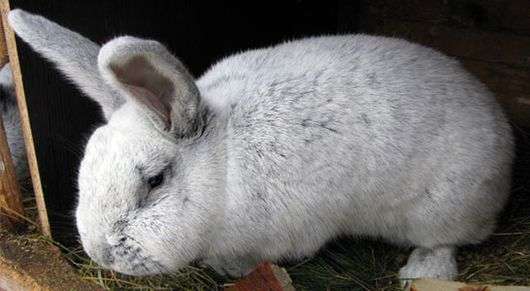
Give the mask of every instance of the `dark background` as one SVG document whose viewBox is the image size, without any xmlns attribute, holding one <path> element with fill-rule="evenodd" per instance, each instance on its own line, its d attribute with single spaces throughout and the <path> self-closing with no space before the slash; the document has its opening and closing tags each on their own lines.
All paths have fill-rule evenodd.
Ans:
<svg viewBox="0 0 530 291">
<path fill-rule="evenodd" d="M 11 8 L 21 8 L 40 14 L 101 44 L 116 36 L 126 34 L 155 39 L 163 43 L 188 66 L 195 76 L 199 76 L 217 59 L 242 50 L 269 45 L 285 40 L 309 35 L 360 32 L 405 38 L 437 49 L 460 60 L 465 67 L 483 81 L 496 95 L 510 117 L 518 140 L 518 157 L 514 175 L 516 188 L 529 181 L 530 163 L 527 128 L 530 121 L 530 0 L 359 0 L 309 1 L 305 0 L 265 1 L 131 1 L 11 0 Z M 94 128 L 103 122 L 97 106 L 61 77 L 51 64 L 41 58 L 22 42 L 18 41 L 21 65 L 43 187 L 54 238 L 65 245 L 74 242 L 76 236 L 73 213 L 76 197 L 76 173 L 86 140 Z"/>
<path fill-rule="evenodd" d="M 155 39 L 163 43 L 186 64 L 195 76 L 199 76 L 212 64 L 220 58 L 239 51 L 273 44 L 285 40 L 308 35 L 355 31 L 357 23 L 357 2 L 343 3 L 336 1 L 283 1 L 279 4 L 249 1 L 244 2 L 198 1 L 59 1 L 11 0 L 11 7 L 24 9 L 44 16 L 101 44 L 116 36 L 127 34 L 142 37 Z M 85 142 L 93 130 L 103 122 L 97 105 L 79 92 L 75 87 L 63 78 L 53 66 L 30 49 L 28 45 L 17 39 L 21 65 L 42 183 L 54 238 L 64 244 L 72 244 L 76 238 L 73 211 L 76 199 L 76 175 Z"/>
</svg>

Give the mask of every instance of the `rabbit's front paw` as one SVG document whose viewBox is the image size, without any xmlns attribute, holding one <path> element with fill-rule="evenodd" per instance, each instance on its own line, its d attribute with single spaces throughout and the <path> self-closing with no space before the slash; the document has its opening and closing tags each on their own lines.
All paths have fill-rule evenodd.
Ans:
<svg viewBox="0 0 530 291">
<path fill-rule="evenodd" d="M 253 259 L 237 258 L 223 259 L 225 258 L 211 258 L 204 261 L 205 264 L 211 267 L 214 271 L 223 276 L 227 276 L 233 278 L 238 278 L 243 277 L 249 274 L 256 267 L 257 263 Z"/>
<path fill-rule="evenodd" d="M 454 279 L 457 275 L 457 264 L 454 255 L 454 249 L 451 247 L 440 247 L 434 249 L 416 248 L 411 254 L 406 265 L 400 269 L 399 278 L 401 280 L 402 284 L 406 286 L 412 279 L 419 278 L 430 278 L 448 280 Z"/>
</svg>

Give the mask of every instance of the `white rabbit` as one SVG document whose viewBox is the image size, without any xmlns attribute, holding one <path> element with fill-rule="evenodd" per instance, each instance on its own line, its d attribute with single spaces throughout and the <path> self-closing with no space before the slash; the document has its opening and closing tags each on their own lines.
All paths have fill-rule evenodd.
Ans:
<svg viewBox="0 0 530 291">
<path fill-rule="evenodd" d="M 400 272 L 400 278 L 431 277 L 451 279 L 456 276 L 455 246 L 481 242 L 494 230 L 496 218 L 508 197 L 513 150 L 511 128 L 493 95 L 454 60 L 430 49 L 398 39 L 363 35 L 350 35 L 307 38 L 234 55 L 219 62 L 198 80 L 194 80 L 182 63 L 158 42 L 126 36 L 113 39 L 101 48 L 89 40 L 42 17 L 14 9 L 9 15 L 9 22 L 20 37 L 51 61 L 89 96 L 101 105 L 107 123 L 95 130 L 87 144 L 78 177 L 79 195 L 76 213 L 77 225 L 84 250 L 100 265 L 131 275 L 144 275 L 174 271 L 193 261 L 202 261 L 220 272 L 235 276 L 245 275 L 261 260 L 298 259 L 312 255 L 329 241 L 341 235 L 377 237 L 397 244 L 416 248 Z"/>
<path fill-rule="evenodd" d="M 24 141 L 20 122 L 20 118 L 17 103 L 10 65 L 9 63 L 4 65 L 0 71 L 0 107 L 2 115 L 2 119 L 4 126 L 7 139 L 16 173 L 17 178 L 22 184 L 22 186 L 28 186 L 24 184 L 29 180 L 29 172 Z"/>
</svg>

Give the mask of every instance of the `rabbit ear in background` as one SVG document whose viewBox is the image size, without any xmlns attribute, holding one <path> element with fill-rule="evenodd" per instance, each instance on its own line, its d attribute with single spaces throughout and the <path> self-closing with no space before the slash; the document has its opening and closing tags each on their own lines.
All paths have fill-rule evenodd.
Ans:
<svg viewBox="0 0 530 291">
<path fill-rule="evenodd" d="M 193 78 L 183 64 L 175 57 L 159 42 L 126 36 L 114 39 L 103 46 L 98 57 L 98 63 L 101 74 L 108 84 L 121 92 L 127 98 L 140 105 L 142 109 L 150 118 L 159 129 L 183 137 L 191 135 L 196 128 L 198 120 L 200 99 L 199 92 Z"/>
<path fill-rule="evenodd" d="M 19 9 L 13 9 L 8 16 L 9 23 L 18 36 L 26 42 L 36 51 L 56 64 L 61 72 L 74 82 L 81 90 L 100 105 L 107 120 L 109 119 L 113 112 L 123 104 L 125 100 L 120 95 L 115 92 L 104 82 L 99 73 L 97 66 L 97 58 L 100 48 L 100 46 L 86 38 L 43 17 L 29 13 Z"/>
</svg>

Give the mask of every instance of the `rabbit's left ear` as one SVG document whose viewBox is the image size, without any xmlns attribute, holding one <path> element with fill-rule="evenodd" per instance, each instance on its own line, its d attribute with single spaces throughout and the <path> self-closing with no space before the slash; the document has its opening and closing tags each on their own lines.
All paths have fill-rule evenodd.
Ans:
<svg viewBox="0 0 530 291">
<path fill-rule="evenodd" d="M 101 48 L 98 58 L 98 66 L 103 79 L 111 86 L 117 89 L 128 99 L 137 103 L 155 124 L 161 130 L 183 137 L 193 134 L 199 121 L 200 94 L 193 78 L 183 64 L 175 57 L 159 42 L 126 36 L 113 39 Z"/>
<path fill-rule="evenodd" d="M 100 49 L 99 45 L 77 33 L 59 25 L 41 16 L 32 14 L 19 9 L 15 9 L 9 12 L 8 19 L 10 25 L 19 37 L 29 44 L 32 48 L 57 65 L 58 69 L 71 80 L 86 94 L 100 105 L 107 121 L 117 109 L 124 103 L 124 99 L 108 87 L 101 77 L 98 70 L 96 59 Z"/>
</svg>

